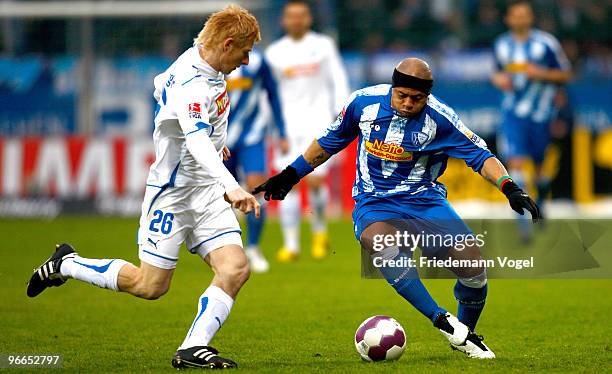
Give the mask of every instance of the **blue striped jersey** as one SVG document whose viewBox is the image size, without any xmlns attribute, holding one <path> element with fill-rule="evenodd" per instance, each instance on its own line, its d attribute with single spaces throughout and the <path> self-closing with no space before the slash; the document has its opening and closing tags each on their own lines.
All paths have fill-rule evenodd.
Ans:
<svg viewBox="0 0 612 374">
<path fill-rule="evenodd" d="M 285 126 L 276 83 L 272 75 L 268 64 L 262 54 L 257 50 L 253 50 L 250 54 L 248 65 L 241 66 L 226 77 L 227 89 L 230 98 L 231 106 L 229 121 L 227 145 L 230 149 L 244 145 L 253 145 L 263 140 L 266 134 L 267 127 L 271 120 L 270 113 L 271 112 L 280 137 L 285 138 Z"/>
<path fill-rule="evenodd" d="M 338 117 L 322 134 L 318 139 L 320 146 L 330 154 L 335 154 L 345 147 L 354 139 L 358 138 L 357 168 L 352 194 L 354 198 L 365 196 L 375 196 L 382 197 L 397 194 L 413 195 L 417 198 L 435 198 L 446 197 L 446 188 L 436 179 L 445 172 L 448 156 L 463 159 L 474 171 L 480 171 L 485 160 L 493 156 L 489 151 L 484 141 L 465 126 L 453 109 L 432 94 L 428 97 L 426 105 L 419 115 L 410 118 L 401 116 L 391 106 L 391 85 L 385 84 L 365 88 L 354 92 Z"/>
<path fill-rule="evenodd" d="M 528 119 L 538 123 L 549 122 L 554 112 L 553 100 L 557 90 L 557 85 L 553 83 L 529 80 L 525 72 L 528 62 L 549 69 L 555 69 L 570 70 L 570 64 L 557 39 L 550 34 L 536 29 L 532 29 L 526 41 L 517 41 L 511 32 L 504 33 L 495 40 L 494 47 L 494 52 L 497 70 L 504 71 L 512 75 L 513 90 L 505 92 L 502 106 L 503 110 L 510 113 L 519 118 Z"/>
</svg>

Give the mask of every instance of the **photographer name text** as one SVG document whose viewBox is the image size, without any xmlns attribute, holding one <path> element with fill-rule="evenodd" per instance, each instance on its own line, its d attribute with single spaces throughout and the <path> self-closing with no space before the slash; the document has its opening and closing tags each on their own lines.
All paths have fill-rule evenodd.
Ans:
<svg viewBox="0 0 612 374">
<path fill-rule="evenodd" d="M 421 267 L 419 268 L 466 268 L 473 267 L 478 268 L 482 267 L 487 268 L 510 268 L 518 270 L 534 268 L 534 257 L 519 259 L 510 258 L 505 256 L 499 256 L 495 259 L 463 260 L 448 258 L 444 259 L 421 257 L 417 260 L 411 258 L 401 257 L 394 259 L 385 259 L 381 257 L 375 257 L 373 260 L 373 265 L 378 268 L 383 268 L 387 267 L 392 268 Z"/>
</svg>

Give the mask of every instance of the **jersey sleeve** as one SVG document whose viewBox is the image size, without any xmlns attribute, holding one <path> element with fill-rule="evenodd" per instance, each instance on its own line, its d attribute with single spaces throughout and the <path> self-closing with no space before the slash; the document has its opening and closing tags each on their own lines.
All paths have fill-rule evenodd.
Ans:
<svg viewBox="0 0 612 374">
<path fill-rule="evenodd" d="M 330 38 L 329 43 L 329 55 L 328 60 L 329 72 L 329 76 L 333 84 L 333 91 L 334 95 L 333 98 L 334 102 L 331 106 L 336 110 L 334 114 L 339 113 L 343 109 L 342 106 L 345 102 L 348 95 L 349 95 L 348 80 L 344 66 L 342 63 L 342 59 L 334 42 Z"/>
<path fill-rule="evenodd" d="M 444 110 L 444 115 L 436 113 L 435 118 L 437 123 L 442 123 L 444 127 L 442 140 L 444 152 L 451 157 L 461 159 L 476 172 L 480 172 L 486 159 L 494 156 L 488 149 L 485 141 L 467 127 L 453 110 L 446 106 Z"/>
<path fill-rule="evenodd" d="M 555 69 L 567 70 L 571 70 L 571 65 L 562 47 L 558 41 L 553 37 L 551 35 L 546 44 L 546 59 L 548 67 Z"/>
<path fill-rule="evenodd" d="M 212 130 L 209 117 L 208 110 L 211 100 L 206 94 L 208 88 L 195 82 L 186 87 L 181 87 L 175 92 L 175 96 L 172 103 L 175 107 L 175 111 L 181 128 L 185 136 L 195 132 L 205 130 L 210 132 Z"/>
<path fill-rule="evenodd" d="M 240 187 L 236 180 L 224 165 L 218 152 L 209 136 L 214 130 L 209 122 L 208 111 L 208 107 L 210 104 L 210 98 L 200 92 L 206 92 L 206 87 L 194 84 L 193 88 L 177 92 L 175 104 L 179 124 L 185 136 L 185 142 L 187 149 L 207 175 L 210 178 L 218 181 L 224 187 L 225 192 L 229 192 Z"/>
<path fill-rule="evenodd" d="M 500 39 L 498 39 L 494 42 L 493 49 L 493 54 L 495 71 L 497 72 L 501 72 L 504 68 L 501 61 L 500 54 L 500 49 L 502 48 Z"/>
<path fill-rule="evenodd" d="M 262 55 L 262 62 L 260 70 L 264 87 L 266 91 L 268 100 L 271 107 L 275 125 L 279 133 L 279 137 L 284 138 L 286 137 L 285 123 L 282 111 L 278 89 L 276 81 L 265 58 Z"/>
<path fill-rule="evenodd" d="M 355 98 L 355 93 L 350 97 L 348 102 L 338 115 L 335 121 L 327 127 L 317 139 L 320 146 L 327 152 L 333 155 L 337 153 L 346 147 L 357 137 L 359 130 Z"/>
</svg>

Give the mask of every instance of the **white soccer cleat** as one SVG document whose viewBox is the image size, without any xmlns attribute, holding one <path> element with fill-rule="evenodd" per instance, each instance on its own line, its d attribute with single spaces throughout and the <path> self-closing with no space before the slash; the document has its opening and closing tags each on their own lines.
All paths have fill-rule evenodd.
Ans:
<svg viewBox="0 0 612 374">
<path fill-rule="evenodd" d="M 454 316 L 449 313 L 441 314 L 435 320 L 434 324 L 449 341 L 452 349 L 465 353 L 469 358 L 490 359 L 495 358 L 495 354 L 482 342 L 483 338 L 470 331 L 468 327 L 462 323 Z"/>
<path fill-rule="evenodd" d="M 457 350 L 466 354 L 469 358 L 488 359 L 492 359 L 496 357 L 494 353 L 485 345 L 483 341 L 483 337 L 470 332 L 464 344 L 460 345 L 451 345 L 451 349 Z"/>
<path fill-rule="evenodd" d="M 469 328 L 458 320 L 456 317 L 449 313 L 444 314 L 439 314 L 434 322 L 434 326 L 438 328 L 443 335 L 447 338 L 452 345 L 459 345 L 463 344 L 466 340 L 469 332 Z"/>
<path fill-rule="evenodd" d="M 246 248 L 245 252 L 247 256 L 250 266 L 251 270 L 255 273 L 266 273 L 269 269 L 269 263 L 259 249 L 255 247 Z"/>
</svg>

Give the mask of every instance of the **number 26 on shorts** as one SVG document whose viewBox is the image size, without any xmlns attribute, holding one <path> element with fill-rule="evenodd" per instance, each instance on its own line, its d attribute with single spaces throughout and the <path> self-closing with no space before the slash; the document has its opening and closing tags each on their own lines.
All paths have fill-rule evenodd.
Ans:
<svg viewBox="0 0 612 374">
<path fill-rule="evenodd" d="M 165 213 L 160 210 L 155 210 L 153 214 L 153 219 L 150 224 L 149 230 L 153 232 L 159 232 L 161 229 L 161 233 L 166 234 L 170 233 L 172 229 L 172 225 L 174 217 L 174 213 Z"/>
</svg>

